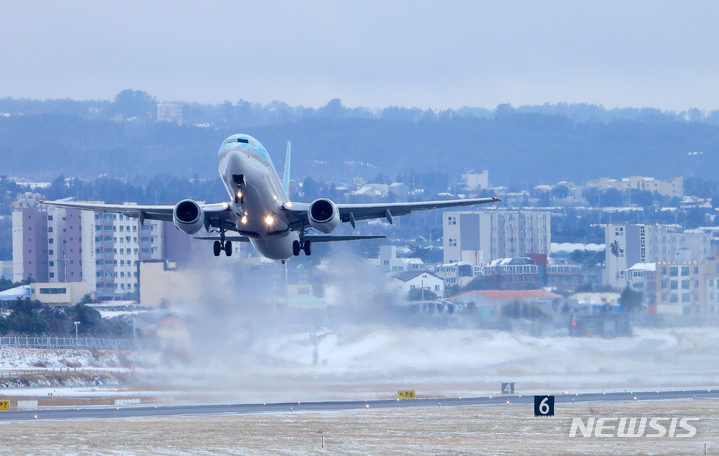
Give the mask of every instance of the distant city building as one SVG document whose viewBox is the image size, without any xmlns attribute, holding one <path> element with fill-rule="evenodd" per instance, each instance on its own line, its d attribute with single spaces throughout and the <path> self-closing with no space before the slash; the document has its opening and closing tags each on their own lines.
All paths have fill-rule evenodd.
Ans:
<svg viewBox="0 0 719 456">
<path fill-rule="evenodd" d="M 14 277 L 13 276 L 13 260 L 2 260 L 0 263 L 0 277 L 6 280 L 13 281 Z"/>
<path fill-rule="evenodd" d="M 455 286 L 463 287 L 470 283 L 474 278 L 482 274 L 482 266 L 458 262 L 459 263 L 453 263 L 443 264 L 435 267 L 434 273 L 445 281 L 445 286 Z"/>
<path fill-rule="evenodd" d="M 34 282 L 29 285 L 30 291 L 30 299 L 34 301 L 36 300 L 51 306 L 70 306 L 78 304 L 88 292 L 87 282 L 66 282 L 44 283 Z"/>
<path fill-rule="evenodd" d="M 15 204 L 12 215 L 13 221 L 13 281 L 17 282 L 29 279 L 44 283 L 66 283 L 86 282 L 88 293 L 94 293 L 98 299 L 108 300 L 117 299 L 129 294 L 136 295 L 139 291 L 139 266 L 143 261 L 164 259 L 166 255 L 181 260 L 185 259 L 190 237 L 186 236 L 176 243 L 163 243 L 166 231 L 174 239 L 176 229 L 172 223 L 147 219 L 142 226 L 136 218 L 121 214 L 109 214 L 54 207 L 39 206 L 26 198 L 22 198 Z M 128 212 L 132 211 L 133 203 L 128 203 Z"/>
<path fill-rule="evenodd" d="M 521 258 L 509 258 L 495 259 L 483 268 L 485 276 L 494 279 L 494 289 L 501 290 L 534 289 L 542 285 L 540 275 L 540 266 L 536 264 L 532 259 L 525 257 Z"/>
<path fill-rule="evenodd" d="M 201 299 L 200 293 L 202 289 L 199 277 L 195 274 L 188 273 L 177 269 L 176 263 L 168 261 L 153 260 L 140 262 L 141 279 L 140 284 L 140 301 L 143 306 L 157 308 L 167 308 L 183 301 Z"/>
<path fill-rule="evenodd" d="M 551 237 L 549 212 L 503 211 L 449 211 L 443 213 L 443 240 L 444 254 L 443 263 L 465 263 L 483 266 L 495 259 L 524 257 L 530 254 L 550 254 Z"/>
<path fill-rule="evenodd" d="M 396 182 L 389 185 L 389 194 L 393 195 L 400 198 L 404 198 L 408 196 L 410 192 L 409 187 L 403 183 Z"/>
<path fill-rule="evenodd" d="M 627 283 L 624 271 L 638 263 L 646 263 L 680 261 L 703 261 L 708 257 L 711 251 L 711 234 L 690 232 L 686 233 L 678 233 L 670 231 L 668 225 L 650 224 L 631 225 L 626 223 L 613 223 L 605 226 L 605 272 L 604 283 L 615 288 L 625 288 Z M 612 252 L 612 245 L 616 242 L 616 255 Z"/>
<path fill-rule="evenodd" d="M 144 225 L 140 225 L 138 219 L 121 214 L 113 214 L 84 212 L 93 216 L 93 223 L 88 224 L 89 233 L 84 233 L 89 245 L 88 253 L 84 256 L 87 262 L 94 265 L 95 292 L 98 299 L 106 300 L 119 298 L 126 294 L 137 294 L 139 290 L 139 280 L 140 262 L 163 259 L 163 225 L 161 221 L 145 220 Z M 92 284 L 92 278 L 87 278 L 88 284 Z"/>
<path fill-rule="evenodd" d="M 462 185 L 467 192 L 475 191 L 481 189 L 486 189 L 489 187 L 488 170 L 483 170 L 482 173 L 476 173 L 475 170 L 471 170 L 466 173 L 462 174 Z"/>
<path fill-rule="evenodd" d="M 397 283 L 399 283 L 403 292 L 408 293 L 415 289 L 430 291 L 434 293 L 441 298 L 444 296 L 444 280 L 441 278 L 427 271 L 417 270 L 419 271 L 405 271 L 397 273 L 393 277 Z"/>
<path fill-rule="evenodd" d="M 159 102 L 161 103 L 157 103 L 157 121 L 173 122 L 178 124 L 182 124 L 182 105 L 178 103 Z"/>
<path fill-rule="evenodd" d="M 418 258 L 398 258 L 396 252 L 396 246 L 392 245 L 388 245 L 384 246 L 380 246 L 379 263 L 379 267 L 382 272 L 395 272 L 413 270 L 422 270 L 426 269 L 426 266 L 422 260 Z"/>
<path fill-rule="evenodd" d="M 677 177 L 665 180 L 658 180 L 650 177 L 632 176 L 629 179 L 630 188 L 642 191 L 657 192 L 661 195 L 671 197 L 677 197 L 681 198 L 684 196 L 683 181 L 683 177 Z"/>
<path fill-rule="evenodd" d="M 583 285 L 582 267 L 577 264 L 561 263 L 563 264 L 551 263 L 546 265 L 546 286 L 553 287 L 560 289 L 573 289 Z"/>
<path fill-rule="evenodd" d="M 390 186 L 387 184 L 366 184 L 360 188 L 353 193 L 354 195 L 358 195 L 374 197 L 384 197 L 388 196 Z"/>
<path fill-rule="evenodd" d="M 620 180 L 609 178 L 602 178 L 591 180 L 586 182 L 586 187 L 613 188 L 620 191 L 633 190 L 656 192 L 664 196 L 681 198 L 684 196 L 683 181 L 683 177 L 677 177 L 665 180 L 658 180 L 651 177 L 632 176 Z"/>
<path fill-rule="evenodd" d="M 675 262 L 657 263 L 656 268 L 656 304 L 649 306 L 649 313 L 686 315 L 713 316 L 719 314 L 719 263 L 712 261 L 703 261 L 699 262 Z"/>
<path fill-rule="evenodd" d="M 49 277 L 48 272 L 48 254 L 47 217 L 45 209 L 37 207 L 38 198 L 30 197 L 26 196 L 18 199 L 13 206 L 12 219 L 13 261 L 13 282 L 19 282 L 30 279 L 41 282 L 47 282 Z"/>
<path fill-rule="evenodd" d="M 644 296 L 644 302 L 648 304 L 652 304 L 655 302 L 656 276 L 656 263 L 637 263 L 625 271 L 622 272 L 626 282 L 626 286 L 634 290 L 635 291 L 642 292 Z"/>
</svg>

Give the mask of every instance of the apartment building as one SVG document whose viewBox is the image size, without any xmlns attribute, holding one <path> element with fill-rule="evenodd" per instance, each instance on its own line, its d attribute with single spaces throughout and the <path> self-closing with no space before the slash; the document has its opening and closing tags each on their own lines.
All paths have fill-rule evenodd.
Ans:
<svg viewBox="0 0 719 456">
<path fill-rule="evenodd" d="M 719 263 L 712 261 L 703 261 L 701 262 L 674 262 L 658 263 L 656 267 L 656 304 L 649 306 L 649 313 L 710 316 L 719 314 Z"/>
<path fill-rule="evenodd" d="M 604 281 L 607 285 L 618 288 L 623 288 L 627 286 L 626 270 L 638 263 L 646 263 L 680 261 L 702 261 L 709 257 L 711 250 L 711 234 L 705 233 L 682 233 L 671 231 L 667 225 L 651 224 L 628 224 L 624 222 L 608 224 L 605 228 L 605 272 Z"/>
<path fill-rule="evenodd" d="M 550 219 L 551 213 L 545 212 L 508 211 L 491 210 L 493 211 L 449 211 L 443 213 L 443 239 L 444 253 L 443 264 L 460 262 L 475 265 L 483 266 L 495 259 L 524 257 L 531 254 L 540 254 L 549 255 L 551 240 Z"/>
<path fill-rule="evenodd" d="M 147 220 L 141 226 L 137 219 L 120 214 L 109 214 L 54 207 L 38 206 L 36 197 L 18 199 L 13 210 L 13 280 L 17 282 L 31 278 L 37 282 L 50 283 L 85 282 L 89 293 L 94 293 L 98 299 L 113 300 L 129 294 L 135 295 L 139 290 L 139 266 L 142 261 L 165 259 L 168 246 L 163 240 L 167 231 L 176 229 L 171 223 L 152 220 Z M 187 245 L 181 244 L 179 249 L 186 249 Z"/>
<path fill-rule="evenodd" d="M 664 180 L 656 179 L 652 177 L 633 176 L 621 179 L 603 178 L 592 180 L 586 182 L 586 187 L 593 187 L 605 189 L 612 188 L 622 191 L 632 190 L 656 192 L 664 196 L 681 198 L 684 196 L 683 183 L 683 177 L 677 177 Z"/>
</svg>

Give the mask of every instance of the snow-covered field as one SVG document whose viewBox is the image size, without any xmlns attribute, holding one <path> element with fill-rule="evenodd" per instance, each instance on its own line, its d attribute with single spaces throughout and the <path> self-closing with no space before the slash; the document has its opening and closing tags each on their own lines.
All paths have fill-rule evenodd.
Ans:
<svg viewBox="0 0 719 456">
<path fill-rule="evenodd" d="M 321 454 L 344 455 L 525 455 L 597 455 L 620 454 L 687 455 L 702 454 L 706 442 L 709 455 L 719 452 L 719 401 L 668 401 L 664 402 L 568 405 L 557 407 L 555 418 L 535 418 L 531 407 L 517 406 L 398 409 L 394 410 L 365 410 L 319 413 L 286 413 L 273 415 L 147 418 L 98 421 L 19 422 L 0 425 L 3 438 L 0 454 L 45 455 L 155 455 L 172 456 L 195 455 L 306 455 Z M 568 437 L 572 418 L 579 417 L 586 422 L 589 417 L 660 417 L 698 417 L 696 436 L 691 438 L 626 438 Z"/>
<path fill-rule="evenodd" d="M 504 331 L 456 329 L 426 329 L 378 325 L 348 325 L 333 331 L 319 331 L 316 335 L 298 331 L 241 332 L 208 345 L 196 341 L 187 357 L 179 358 L 150 352 L 125 353 L 78 350 L 0 350 L 0 371 L 44 365 L 49 368 L 71 366 L 131 372 L 132 389 L 161 390 L 167 399 L 167 390 L 179 391 L 177 400 L 183 402 L 253 402 L 380 399 L 394 397 L 397 390 L 414 389 L 420 397 L 465 396 L 498 394 L 501 382 L 515 381 L 518 393 L 549 392 L 622 391 L 626 389 L 662 389 L 702 387 L 715 388 L 719 383 L 719 332 L 716 328 L 637 329 L 635 337 L 614 339 L 555 337 L 538 338 Z"/>
<path fill-rule="evenodd" d="M 716 328 L 637 329 L 635 337 L 614 339 L 555 337 L 539 338 L 502 331 L 452 329 L 434 330 L 376 325 L 352 326 L 317 334 L 299 333 L 241 335 L 210 351 L 197 346 L 189 364 L 158 371 L 162 384 L 193 387 L 222 396 L 220 402 L 278 401 L 392 398 L 397 390 L 415 389 L 420 396 L 469 396 L 497 394 L 501 382 L 515 381 L 518 393 L 573 391 L 621 391 L 629 389 L 716 387 L 719 383 L 719 332 Z"/>
</svg>

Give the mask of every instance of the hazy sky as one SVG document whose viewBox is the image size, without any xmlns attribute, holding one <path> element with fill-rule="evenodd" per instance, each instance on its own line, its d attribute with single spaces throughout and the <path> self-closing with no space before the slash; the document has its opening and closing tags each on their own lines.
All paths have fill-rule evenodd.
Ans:
<svg viewBox="0 0 719 456">
<path fill-rule="evenodd" d="M 383 107 L 397 105 L 452 109 L 467 105 L 491 108 L 502 102 L 517 105 L 565 102 L 589 102 L 611 107 L 655 107 L 666 110 L 719 109 L 719 1 L 475 1 L 233 1 L 90 1 L 5 1 L 0 8 L 0 97 L 110 99 L 122 89 L 145 90 L 161 100 L 213 102 L 245 100 L 264 103 L 279 99 L 292 105 L 321 106 L 333 98 L 341 98 L 345 106 Z"/>
</svg>

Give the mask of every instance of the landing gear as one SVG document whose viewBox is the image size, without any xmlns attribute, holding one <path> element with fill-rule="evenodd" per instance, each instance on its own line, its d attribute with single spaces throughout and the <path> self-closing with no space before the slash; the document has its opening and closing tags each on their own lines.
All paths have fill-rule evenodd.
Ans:
<svg viewBox="0 0 719 456">
<path fill-rule="evenodd" d="M 299 256 L 300 252 L 303 250 L 306 256 L 311 256 L 311 242 L 307 240 L 308 241 L 299 241 L 295 240 L 293 243 L 293 256 Z"/>
<path fill-rule="evenodd" d="M 221 252 L 224 251 L 227 257 L 230 257 L 232 254 L 232 242 L 228 240 L 225 240 L 225 232 L 223 228 L 220 228 L 220 240 L 214 241 L 213 246 L 213 250 L 214 256 L 219 257 Z"/>
</svg>

